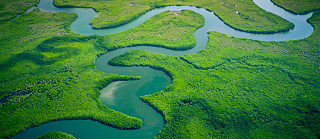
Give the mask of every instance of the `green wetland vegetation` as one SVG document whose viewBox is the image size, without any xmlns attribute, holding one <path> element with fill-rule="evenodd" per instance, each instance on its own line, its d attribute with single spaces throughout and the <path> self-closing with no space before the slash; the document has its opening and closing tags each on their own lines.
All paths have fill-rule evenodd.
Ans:
<svg viewBox="0 0 320 139">
<path fill-rule="evenodd" d="M 105 36 L 96 42 L 100 45 L 97 45 L 98 49 L 107 49 L 108 51 L 116 49 L 119 47 L 136 46 L 141 45 L 162 47 L 177 50 L 185 50 L 193 48 L 197 43 L 194 37 L 194 31 L 199 28 L 203 26 L 205 21 L 203 17 L 196 13 L 192 11 L 183 10 L 177 17 L 174 12 L 169 12 L 169 11 L 153 16 L 151 20 L 148 20 L 142 24 L 132 29 L 123 32 Z"/>
<path fill-rule="evenodd" d="M 143 101 L 148 103 L 164 116 L 166 125 L 155 138 L 320 138 L 320 116 L 319 93 L 320 77 L 319 73 L 320 53 L 320 31 L 319 27 L 320 19 L 320 13 L 316 12 L 308 21 L 315 29 L 312 35 L 305 39 L 289 41 L 261 41 L 232 37 L 216 32 L 208 32 L 209 38 L 207 46 L 196 54 L 178 57 L 154 53 L 142 50 L 133 50 L 112 59 L 108 64 L 120 66 L 146 66 L 165 71 L 172 79 L 172 83 L 165 90 L 141 97 Z M 194 31 L 204 25 L 204 18 L 195 12 L 184 10 L 178 16 L 171 12 L 164 12 L 154 16 L 141 25 L 123 32 L 104 36 L 74 34 L 68 26 L 77 18 L 77 14 L 67 13 L 49 13 L 35 9 L 34 11 L 24 14 L 2 24 L 0 30 L 0 79 L 1 91 L 0 98 L 6 98 L 6 102 L 0 104 L 1 116 L 0 138 L 9 138 L 29 128 L 53 121 L 77 119 L 91 119 L 119 129 L 136 129 L 142 126 L 142 120 L 113 110 L 103 105 L 99 98 L 100 90 L 114 81 L 139 80 L 139 76 L 126 76 L 104 73 L 97 70 L 94 63 L 97 56 L 119 48 L 141 45 L 157 46 L 177 50 L 186 50 L 195 46 L 196 41 L 193 35 Z M 121 2 L 126 4 L 122 10 L 130 6 L 146 6 L 120 11 L 113 10 L 121 8 L 113 1 L 93 2 L 73 1 L 58 1 L 54 4 L 64 7 L 92 7 L 99 11 L 99 17 L 92 21 L 94 28 L 106 28 L 104 18 L 114 16 L 114 18 L 127 17 L 119 22 L 111 22 L 114 27 L 131 21 L 150 9 L 165 5 L 194 5 L 206 8 L 213 11 L 230 26 L 248 32 L 279 32 L 293 27 L 291 23 L 283 24 L 287 21 L 270 13 L 266 13 L 250 1 L 237 1 L 237 7 L 234 1 L 217 1 L 220 5 L 208 2 L 177 1 L 155 2 L 142 1 L 132 2 Z M 235 14 L 234 9 L 221 7 L 230 2 L 233 8 L 243 6 L 239 11 L 247 14 L 246 18 L 238 18 L 229 16 L 227 10 Z M 68 134 L 60 132 L 51 132 L 38 138 L 75 138 Z M 112 7 L 103 9 L 101 3 Z M 285 26 L 274 26 L 275 22 Z M 105 15 L 104 10 L 113 15 Z M 250 22 L 246 31 L 245 24 Z M 257 25 L 261 27 L 251 28 Z M 254 8 L 249 9 L 245 6 Z"/>
<path fill-rule="evenodd" d="M 1 0 L 0 3 L 0 25 L 6 23 L 4 22 L 9 21 L 19 15 L 24 13 L 30 8 L 36 5 L 41 0 Z"/>
<path fill-rule="evenodd" d="M 178 57 L 153 53 L 141 50 L 133 50 L 117 57 L 108 62 L 112 65 L 129 66 L 139 65 L 142 66 L 149 66 L 154 68 L 163 70 L 173 78 L 172 85 L 168 86 L 166 90 L 150 95 L 144 96 L 142 99 L 154 107 L 165 116 L 166 122 L 166 126 L 159 134 L 158 138 L 208 138 L 206 137 L 230 138 L 319 138 L 320 134 L 319 129 L 319 91 L 319 60 L 307 56 L 314 55 L 318 58 L 320 54 L 314 50 L 318 50 L 319 44 L 314 44 L 309 39 L 319 41 L 319 29 L 317 26 L 315 33 L 307 39 L 298 41 L 278 42 L 265 42 L 229 37 L 223 34 L 215 32 L 210 32 L 208 45 L 205 49 L 194 55 L 185 55 L 180 58 Z M 314 17 L 309 20 L 313 24 L 319 23 L 320 15 L 318 12 Z M 308 52 L 298 51 L 302 49 L 310 50 L 309 46 L 314 51 Z"/>
<path fill-rule="evenodd" d="M 161 0 L 151 1 L 147 0 L 127 1 L 115 0 L 117 1 L 98 1 L 76 0 L 55 0 L 53 5 L 60 7 L 91 7 L 100 13 L 95 19 L 90 22 L 95 29 L 107 28 L 111 28 L 119 26 L 127 23 L 137 18 L 143 14 L 153 9 L 170 5 L 187 5 L 199 7 L 204 8 L 212 12 L 225 22 L 224 23 L 237 30 L 253 33 L 268 33 L 283 32 L 288 31 L 294 27 L 294 25 L 281 17 L 265 11 L 259 7 L 251 0 L 243 0 L 239 1 L 229 0 L 202 0 L 198 1 L 184 0 L 180 1 L 168 0 Z"/>
<path fill-rule="evenodd" d="M 140 128 L 142 124 L 141 120 L 110 109 L 102 104 L 99 99 L 100 90 L 113 81 L 138 79 L 141 77 L 133 77 L 114 75 L 101 72 L 95 69 L 94 61 L 97 56 L 108 51 L 121 47 L 141 44 L 151 43 L 168 47 L 176 47 L 176 49 L 186 49 L 195 44 L 196 40 L 191 37 L 196 29 L 204 24 L 204 19 L 200 15 L 190 11 L 183 11 L 178 17 L 174 13 L 166 12 L 156 16 L 136 28 L 123 32 L 123 34 L 117 34 L 105 36 L 81 36 L 70 32 L 69 26 L 72 20 L 76 19 L 76 14 L 64 13 L 49 13 L 40 11 L 36 8 L 34 11 L 18 17 L 7 23 L 5 28 L 1 28 L 3 33 L 1 47 L 2 51 L 1 56 L 3 58 L 1 62 L 1 94 L 2 98 L 11 94 L 19 94 L 26 91 L 30 94 L 12 96 L 7 99 L 6 103 L 0 104 L 1 108 L 1 137 L 4 138 L 12 136 L 26 129 L 31 126 L 37 126 L 50 121 L 73 119 L 91 119 L 121 129 L 131 129 Z M 11 35 L 7 33 L 10 28 L 15 29 Z M 175 32 L 170 32 L 169 27 L 178 30 Z M 122 35 L 128 37 L 123 39 Z M 119 44 L 116 46 L 114 40 Z M 180 37 L 175 38 L 176 35 Z"/>
<path fill-rule="evenodd" d="M 90 119 L 122 129 L 131 129 L 141 127 L 142 122 L 141 120 L 110 109 L 103 105 L 98 98 L 100 93 L 99 90 L 113 81 L 120 80 L 130 80 L 139 79 L 139 77 L 132 77 L 106 74 L 96 70 L 94 60 L 98 52 L 93 43 L 99 38 L 96 36 L 80 36 L 73 34 L 67 35 L 68 30 L 70 23 L 76 16 L 75 14 L 65 13 L 47 13 L 37 10 L 20 16 L 7 23 L 7 28 L 1 28 L 2 34 L 7 33 L 2 38 L 6 37 L 9 39 L 2 39 L 1 46 L 1 55 L 2 59 L 1 64 L 1 94 L 2 98 L 10 93 L 17 94 L 24 92 L 30 93 L 26 95 L 14 96 L 8 98 L 6 103 L 1 104 L 1 130 L 0 134 L 1 138 L 6 138 L 14 135 L 32 126 L 38 126 L 47 122 L 65 119 Z M 11 36 L 6 30 L 11 26 L 15 26 L 10 29 L 16 29 Z M 14 44 L 10 48 L 5 44 Z M 20 37 L 18 33 L 22 34 Z"/>
<path fill-rule="evenodd" d="M 297 14 L 306 14 L 312 11 L 315 11 L 320 9 L 320 1 L 318 0 L 285 0 L 271 0 L 273 3 L 279 6 L 292 13 Z"/>
<path fill-rule="evenodd" d="M 58 131 L 54 132 L 50 132 L 42 135 L 36 138 L 37 139 L 76 139 L 75 137 L 69 134 Z"/>
</svg>

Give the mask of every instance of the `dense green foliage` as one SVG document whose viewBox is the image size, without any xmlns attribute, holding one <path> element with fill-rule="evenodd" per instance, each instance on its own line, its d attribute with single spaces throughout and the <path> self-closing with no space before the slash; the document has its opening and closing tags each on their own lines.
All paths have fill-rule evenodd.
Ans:
<svg viewBox="0 0 320 139">
<path fill-rule="evenodd" d="M 0 29 L 1 33 L 0 35 L 1 55 L 1 71 L 6 68 L 6 66 L 12 65 L 16 62 L 13 58 L 14 56 L 18 58 L 31 56 L 27 58 L 33 59 L 31 58 L 39 57 L 39 55 L 32 55 L 28 50 L 34 48 L 34 45 L 36 45 L 48 36 L 56 36 L 61 34 L 65 34 L 67 26 L 69 26 L 72 20 L 74 20 L 77 16 L 73 14 L 66 15 L 66 13 L 61 13 L 49 14 L 39 11 L 39 9 L 36 9 L 35 12 L 30 13 L 19 16 L 19 18 L 14 19 L 6 24 Z M 1 75 L 1 81 L 10 80 L 10 78 Z M 2 92 L 7 92 L 3 90 L 8 88 L 4 85 L 1 91 Z M 17 49 L 11 49 L 15 47 Z M 7 60 L 11 58 L 13 60 Z M 7 62 L 9 64 L 3 64 Z M 42 22 L 46 22 L 46 24 Z"/>
<path fill-rule="evenodd" d="M 306 14 L 310 12 L 315 11 L 320 9 L 320 0 L 271 0 L 273 3 L 279 6 L 292 13 L 297 14 Z"/>
<path fill-rule="evenodd" d="M 251 0 L 209 0 L 202 0 L 196 1 L 184 0 L 180 1 L 174 0 L 160 0 L 152 1 L 148 0 L 126 1 L 114 0 L 116 1 L 76 0 L 55 0 L 54 3 L 56 6 L 63 7 L 91 7 L 100 13 L 91 23 L 93 26 L 93 28 L 108 28 L 117 27 L 124 24 L 129 22 L 137 18 L 148 11 L 152 9 L 161 7 L 169 5 L 187 5 L 201 7 L 213 12 L 222 20 L 228 25 L 233 28 L 239 30 L 247 32 L 258 33 L 268 33 L 283 32 L 288 31 L 294 27 L 294 24 L 287 21 L 278 16 L 271 13 L 265 11 L 259 7 Z"/>
<path fill-rule="evenodd" d="M 54 132 L 50 132 L 42 135 L 36 138 L 37 139 L 76 139 L 75 137 L 69 134 L 58 131 Z"/>
<path fill-rule="evenodd" d="M 24 91 L 29 94 L 11 96 L 6 103 L 0 104 L 1 111 L 1 127 L 0 138 L 6 138 L 14 135 L 32 126 L 38 126 L 44 123 L 52 121 L 68 119 L 91 119 L 121 129 L 132 129 L 141 127 L 142 123 L 141 120 L 110 109 L 103 105 L 98 98 L 100 93 L 99 89 L 101 89 L 113 81 L 120 80 L 129 80 L 138 79 L 141 77 L 130 77 L 106 74 L 96 70 L 94 60 L 99 52 L 94 45 L 99 36 L 79 36 L 72 33 L 68 33 L 70 22 L 76 18 L 76 14 L 64 13 L 48 13 L 42 12 L 37 9 L 33 12 L 22 15 L 5 24 L 1 29 L 1 70 L 0 74 L 1 94 L 1 98 L 9 94 L 19 94 Z"/>
<path fill-rule="evenodd" d="M 1 58 L 0 63 L 1 74 L 0 78 L 2 87 L 0 97 L 1 100 L 3 95 L 7 95 L 7 92 L 14 92 L 17 87 L 17 82 L 13 81 L 9 84 L 3 82 L 8 82 L 13 79 L 17 77 L 22 75 L 16 75 L 22 71 L 22 74 L 25 73 L 22 69 L 18 68 L 8 70 L 4 70 L 12 66 L 22 59 L 26 58 L 38 64 L 44 64 L 46 60 L 43 54 L 47 54 L 49 57 L 50 52 L 40 54 L 35 48 L 38 45 L 44 40 L 53 36 L 58 36 L 63 35 L 68 33 L 70 24 L 77 16 L 76 14 L 58 13 L 49 14 L 41 11 L 39 9 L 35 9 L 35 11 L 20 16 L 3 25 L 0 29 L 0 54 Z M 23 70 L 29 70 L 30 73 L 32 70 L 27 68 Z M 19 86 L 20 89 L 25 87 Z M 37 60 L 43 60 L 38 62 Z"/>
<path fill-rule="evenodd" d="M 319 25 L 318 27 L 320 12 L 315 12 L 312 18 L 308 19 L 308 22 L 314 26 L 315 30 L 312 35 L 306 38 L 301 40 L 283 41 L 260 41 L 248 39 L 240 38 L 228 37 L 224 34 L 212 32 L 209 32 L 210 36 L 212 36 L 208 43 L 207 47 L 202 50 L 196 55 L 184 55 L 180 57 L 197 68 L 206 69 L 213 68 L 227 62 L 240 56 L 237 50 L 259 51 L 263 51 L 268 53 L 275 54 L 291 55 L 299 57 L 306 61 L 308 61 L 310 66 L 314 68 L 318 67 L 320 60 L 320 53 L 319 49 L 320 45 L 319 43 L 320 37 Z M 225 47 L 229 47 L 236 48 L 232 50 L 234 51 L 224 49 Z"/>
<path fill-rule="evenodd" d="M 181 14 L 177 15 L 171 12 L 166 11 L 166 12 L 156 15 L 149 19 L 147 21 L 136 27 L 122 32 L 104 36 L 94 36 L 98 38 L 94 44 L 97 49 L 103 51 L 111 51 L 123 47 L 141 46 L 142 45 L 162 47 L 178 50 L 184 50 L 192 48 L 197 44 L 196 40 L 194 37 L 194 31 L 199 28 L 203 26 L 205 21 L 203 17 L 196 13 L 192 11 L 182 10 Z"/>
<path fill-rule="evenodd" d="M 209 42 L 206 48 L 198 53 L 190 56 L 185 55 L 180 58 L 172 56 L 157 54 L 141 50 L 133 50 L 112 59 L 109 63 L 113 65 L 128 66 L 140 65 L 141 66 L 148 66 L 165 71 L 169 75 L 173 78 L 172 84 L 165 90 L 151 95 L 144 96 L 143 100 L 147 102 L 164 115 L 166 122 L 166 126 L 159 134 L 157 138 L 320 138 L 320 105 L 319 96 L 320 88 L 319 45 L 320 37 L 319 33 L 320 13 L 316 12 L 308 21 L 315 26 L 315 32 L 309 37 L 305 39 L 294 41 L 272 42 L 257 41 L 248 39 L 242 39 L 230 37 L 220 33 L 214 32 L 209 32 Z"/>
<path fill-rule="evenodd" d="M 319 71 L 320 54 L 319 47 L 320 33 L 319 29 L 320 13 L 315 13 L 309 21 L 315 28 L 315 32 L 309 37 L 302 40 L 278 42 L 268 42 L 230 37 L 216 32 L 210 32 L 208 46 L 197 54 L 178 57 L 156 54 L 139 50 L 134 50 L 113 59 L 110 63 L 116 65 L 128 66 L 139 65 L 150 66 L 164 71 L 173 78 L 172 84 L 165 90 L 151 95 L 144 96 L 143 100 L 149 103 L 165 116 L 166 126 L 156 138 L 210 138 L 214 137 L 231 138 L 320 138 Z M 97 71 L 93 60 L 101 54 L 117 48 L 144 44 L 176 49 L 187 49 L 194 46 L 195 40 L 192 33 L 204 24 L 203 17 L 191 11 L 184 11 L 179 15 L 167 12 L 155 16 L 135 28 L 120 33 L 103 36 L 83 36 L 70 32 L 69 25 L 78 16 L 68 13 L 46 13 L 37 10 L 20 16 L 2 24 L 0 30 L 0 87 L 1 97 L 11 94 L 18 94 L 25 92 L 29 94 L 11 96 L 6 103 L 0 104 L 0 138 L 7 138 L 13 136 L 29 127 L 36 126 L 52 121 L 74 119 L 91 119 L 121 129 L 131 129 L 140 128 L 142 124 L 141 120 L 110 109 L 102 104 L 98 98 L 100 94 L 99 90 L 115 80 L 133 80 L 141 78 L 108 74 Z M 237 6 L 231 1 L 216 2 L 166 1 L 166 3 L 159 1 L 139 1 L 131 5 L 128 1 L 124 2 L 132 6 L 145 6 L 148 8 L 130 8 L 122 6 L 129 11 L 117 11 L 116 1 L 103 1 L 114 9 L 101 4 L 99 16 L 103 17 L 138 16 L 137 12 L 164 5 L 197 5 L 213 11 L 227 23 L 236 28 L 245 30 L 246 25 L 250 31 L 257 29 L 251 26 L 261 25 L 258 32 L 273 30 L 267 26 L 279 27 L 274 25 L 283 24 L 284 20 L 272 14 L 267 13 L 253 5 L 252 1 L 237 1 Z M 106 19 L 97 18 L 92 22 L 101 23 Z M 92 7 L 92 3 L 100 4 L 102 3 L 89 1 L 86 7 Z M 104 16 L 103 10 L 108 10 L 110 15 Z M 79 6 L 84 7 L 83 1 L 78 0 Z M 62 3 L 71 6 L 74 1 Z M 238 8 L 240 14 L 235 14 L 234 9 Z M 275 30 L 287 28 L 289 25 Z"/>
<path fill-rule="evenodd" d="M 0 25 L 12 19 L 20 14 L 21 14 L 27 11 L 29 8 L 34 6 L 38 4 L 39 2 L 39 0 L 0 0 Z"/>
<path fill-rule="evenodd" d="M 203 26 L 205 21 L 203 17 L 193 11 L 183 10 L 180 15 L 176 15 L 172 12 L 165 12 L 161 14 L 156 15 L 142 24 L 132 29 L 127 30 L 123 32 L 110 35 L 112 39 L 110 43 L 116 45 L 113 47 L 123 47 L 130 46 L 145 45 L 163 47 L 171 49 L 184 50 L 193 48 L 196 44 L 196 40 L 194 36 L 194 31 L 199 28 Z M 108 49 L 112 48 L 109 44 Z"/>
<path fill-rule="evenodd" d="M 6 138 L 14 135 L 32 126 L 38 126 L 44 123 L 52 121 L 74 119 L 91 119 L 121 129 L 131 129 L 140 128 L 142 124 L 141 120 L 110 109 L 103 105 L 98 98 L 100 94 L 99 89 L 102 89 L 110 83 L 119 80 L 133 80 L 141 78 L 107 74 L 96 70 L 94 61 L 96 57 L 103 53 L 122 47 L 143 44 L 151 44 L 174 49 L 186 49 L 194 46 L 196 42 L 192 33 L 204 24 L 204 20 L 202 16 L 191 11 L 183 11 L 178 15 L 168 12 L 157 15 L 135 28 L 117 34 L 102 36 L 95 35 L 89 36 L 83 36 L 70 32 L 69 25 L 76 18 L 76 14 L 64 13 L 47 13 L 37 10 L 20 16 L 5 24 L 5 28 L 1 28 L 0 47 L 1 51 L 0 72 L 1 97 L 5 96 L 9 94 L 21 94 L 23 91 L 29 94 L 12 96 L 6 100 L 6 103 L 0 104 L 1 112 L 0 121 L 2 124 L 0 130 L 0 138 Z M 8 29 L 12 28 L 11 33 Z"/>
</svg>

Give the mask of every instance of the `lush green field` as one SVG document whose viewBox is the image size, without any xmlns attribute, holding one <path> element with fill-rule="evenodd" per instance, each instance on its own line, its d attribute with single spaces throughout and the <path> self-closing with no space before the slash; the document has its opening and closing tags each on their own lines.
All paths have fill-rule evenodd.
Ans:
<svg viewBox="0 0 320 139">
<path fill-rule="evenodd" d="M 315 11 L 320 9 L 320 0 L 271 0 L 273 3 L 279 6 L 292 13 L 297 14 L 306 14 L 310 12 Z"/>
<path fill-rule="evenodd" d="M 38 4 L 40 0 L 0 0 L 0 25 L 4 23 L 21 14 L 22 14 L 28 10 L 29 8 L 34 6 Z"/>
<path fill-rule="evenodd" d="M 122 47 L 141 44 L 151 44 L 169 48 L 186 49 L 195 45 L 196 41 L 193 36 L 193 32 L 204 24 L 204 20 L 202 16 L 191 11 L 183 11 L 178 15 L 168 12 L 157 15 L 147 21 L 143 24 L 132 29 L 116 34 L 104 36 L 83 36 L 72 33 L 69 28 L 70 24 L 77 16 L 70 13 L 50 13 L 42 12 L 37 9 L 34 11 L 20 16 L 6 23 L 0 30 L 2 35 L 0 44 L 1 48 L 0 74 L 1 98 L 11 93 L 18 94 L 25 92 L 30 94 L 23 95 L 11 96 L 5 104 L 0 104 L 1 112 L 0 121 L 2 125 L 0 129 L 0 138 L 6 138 L 14 135 L 32 126 L 37 126 L 47 122 L 68 119 L 91 119 L 121 129 L 132 129 L 141 127 L 142 123 L 141 120 L 110 109 L 100 103 L 99 97 L 100 93 L 99 89 L 103 88 L 113 81 L 120 80 L 132 80 L 141 78 L 113 75 L 101 72 L 96 69 L 94 61 L 97 55 Z"/>
<path fill-rule="evenodd" d="M 127 1 L 123 1 L 117 0 L 113 1 L 77 0 L 55 0 L 54 3 L 56 6 L 63 7 L 91 7 L 95 9 L 100 14 L 90 23 L 93 24 L 93 28 L 110 28 L 119 26 L 127 23 L 137 18 L 148 11 L 152 9 L 164 6 L 171 5 L 187 5 L 201 7 L 213 12 L 222 20 L 228 25 L 233 28 L 239 30 L 247 32 L 258 33 L 268 33 L 281 32 L 288 31 L 294 27 L 294 25 L 278 16 L 271 13 L 265 11 L 259 7 L 251 0 L 223 0 L 225 1 L 217 0 L 203 0 L 197 1 L 185 0 L 181 1 L 167 0 L 161 0 L 151 1 L 147 0 Z"/>
<path fill-rule="evenodd" d="M 173 78 L 172 84 L 166 90 L 150 95 L 144 96 L 143 100 L 149 103 L 165 116 L 166 126 L 159 134 L 157 138 L 320 138 L 320 93 L 320 81 L 319 68 L 320 56 L 319 45 L 320 37 L 319 33 L 320 13 L 318 12 L 308 21 L 315 26 L 315 32 L 309 37 L 305 39 L 296 41 L 272 42 L 259 41 L 229 37 L 223 34 L 215 32 L 210 32 L 208 45 L 205 49 L 191 56 L 185 55 L 180 58 L 172 56 L 157 54 L 141 50 L 133 50 L 112 59 L 109 63 L 113 65 L 128 66 L 140 65 L 153 67 L 164 71 Z"/>
<path fill-rule="evenodd" d="M 42 135 L 36 138 L 37 139 L 76 139 L 75 137 L 69 134 L 57 131 L 55 132 L 50 132 Z"/>
</svg>

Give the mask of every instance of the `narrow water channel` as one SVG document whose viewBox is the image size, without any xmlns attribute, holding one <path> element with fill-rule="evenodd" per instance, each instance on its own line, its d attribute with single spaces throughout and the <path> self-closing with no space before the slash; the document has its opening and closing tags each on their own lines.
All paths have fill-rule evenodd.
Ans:
<svg viewBox="0 0 320 139">
<path fill-rule="evenodd" d="M 184 51 L 178 51 L 149 46 L 142 46 L 118 49 L 107 53 L 99 57 L 96 61 L 96 65 L 97 69 L 103 72 L 122 75 L 137 76 L 142 76 L 141 80 L 133 81 L 129 81 L 113 82 L 101 91 L 100 99 L 102 103 L 112 109 L 119 111 L 128 115 L 138 117 L 144 121 L 142 128 L 135 130 L 119 130 L 99 123 L 91 120 L 72 120 L 52 122 L 36 127 L 28 129 L 11 138 L 34 138 L 50 131 L 62 131 L 73 135 L 77 138 L 153 138 L 165 126 L 163 117 L 147 104 L 141 101 L 140 96 L 151 94 L 165 89 L 171 82 L 171 78 L 166 75 L 163 71 L 155 70 L 148 67 L 118 67 L 108 65 L 108 61 L 114 57 L 134 49 L 140 49 L 152 52 L 166 54 L 176 56 L 180 56 L 184 54 L 195 54 L 206 46 L 208 40 L 207 31 L 216 31 L 227 34 L 229 36 L 268 41 L 296 40 L 308 37 L 313 31 L 312 26 L 306 22 L 307 18 L 311 17 L 312 13 L 298 16 L 290 13 L 274 5 L 268 0 L 253 0 L 257 5 L 266 10 L 274 13 L 286 19 L 295 24 L 295 28 L 289 32 L 272 34 L 253 34 L 237 31 L 227 26 L 212 13 L 205 10 L 205 9 L 187 6 L 170 6 L 152 10 L 139 18 L 123 26 L 117 28 L 101 30 L 92 30 L 88 23 L 98 14 L 94 10 L 87 8 L 57 8 L 52 5 L 52 0 L 41 0 L 38 6 L 42 11 L 59 12 L 69 12 L 78 14 L 78 19 L 73 22 L 70 27 L 73 32 L 85 35 L 91 35 L 95 34 L 102 35 L 111 34 L 124 31 L 131 28 L 135 27 L 155 15 L 168 10 L 180 10 L 185 9 L 194 11 L 205 17 L 205 25 L 194 33 L 197 40 L 197 44 L 195 48 Z M 29 11 L 33 11 L 32 7 Z"/>
</svg>

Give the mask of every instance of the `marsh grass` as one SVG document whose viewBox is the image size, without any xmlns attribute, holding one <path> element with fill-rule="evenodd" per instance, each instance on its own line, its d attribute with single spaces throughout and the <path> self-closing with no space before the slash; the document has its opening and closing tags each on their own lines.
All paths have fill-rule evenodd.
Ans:
<svg viewBox="0 0 320 139">
<path fill-rule="evenodd" d="M 223 0 L 225 1 L 215 0 L 186 1 L 162 0 L 152 1 L 148 0 L 128 1 L 96 1 L 74 0 L 55 0 L 54 5 L 61 7 L 91 7 L 100 13 L 94 20 L 90 22 L 95 29 L 102 28 L 110 28 L 117 27 L 130 22 L 139 17 L 143 14 L 153 9 L 171 5 L 186 5 L 199 7 L 207 9 L 209 11 L 213 11 L 224 23 L 233 28 L 237 30 L 253 33 L 268 33 L 285 32 L 290 30 L 294 28 L 294 24 L 293 24 L 277 15 L 267 12 L 259 7 L 251 0 Z"/>
</svg>

